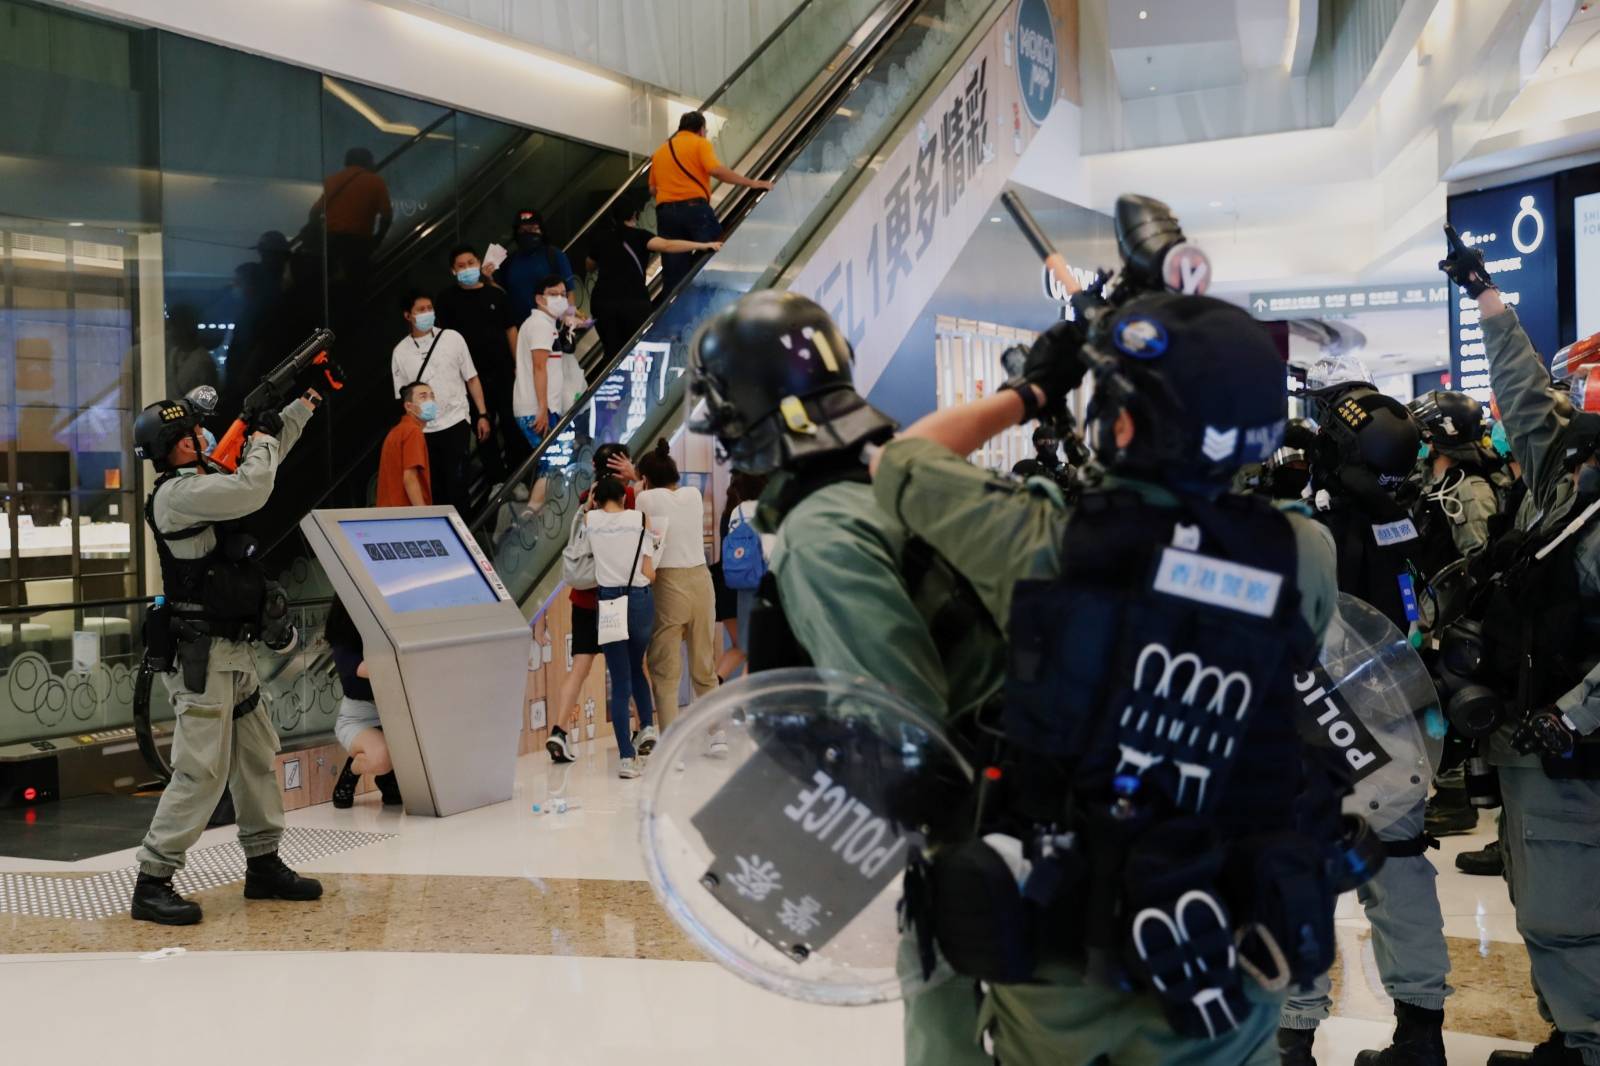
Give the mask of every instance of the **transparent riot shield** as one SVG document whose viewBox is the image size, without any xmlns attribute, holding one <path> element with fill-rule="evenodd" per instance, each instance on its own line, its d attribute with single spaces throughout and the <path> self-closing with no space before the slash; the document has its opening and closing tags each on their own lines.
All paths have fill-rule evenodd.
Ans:
<svg viewBox="0 0 1600 1066">
<path fill-rule="evenodd" d="M 1346 810 L 1362 815 L 1380 834 L 1425 799 L 1442 751 L 1443 739 L 1427 726 L 1430 716 L 1437 719 L 1438 698 L 1430 675 L 1416 651 L 1387 617 L 1363 600 L 1341 592 L 1316 668 L 1294 679 L 1302 701 L 1302 732 L 1310 742 L 1337 751 L 1354 778 L 1355 793 L 1346 800 Z"/>
<path fill-rule="evenodd" d="M 912 990 L 917 977 L 899 972 L 902 885 L 908 862 L 932 826 L 959 808 L 971 781 L 970 768 L 934 723 L 887 689 L 870 680 L 805 668 L 762 673 L 730 683 L 701 700 L 662 737 L 648 767 L 642 806 L 642 840 L 649 879 L 666 909 L 706 954 L 746 980 L 794 999 L 848 1006 L 892 1000 Z"/>
</svg>

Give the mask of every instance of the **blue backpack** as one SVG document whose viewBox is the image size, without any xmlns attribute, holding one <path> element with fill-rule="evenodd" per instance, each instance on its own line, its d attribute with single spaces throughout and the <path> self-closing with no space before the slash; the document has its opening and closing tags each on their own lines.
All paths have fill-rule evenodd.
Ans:
<svg viewBox="0 0 1600 1066">
<path fill-rule="evenodd" d="M 736 590 L 753 590 L 759 587 L 762 577 L 768 572 L 760 536 L 753 523 L 735 515 L 733 519 L 739 523 L 731 527 L 723 542 L 722 553 L 722 566 L 724 581 L 728 588 Z"/>
</svg>

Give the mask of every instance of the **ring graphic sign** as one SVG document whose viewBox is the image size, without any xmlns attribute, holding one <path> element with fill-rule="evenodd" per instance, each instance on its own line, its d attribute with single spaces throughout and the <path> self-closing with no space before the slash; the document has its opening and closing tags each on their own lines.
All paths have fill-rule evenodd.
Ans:
<svg viewBox="0 0 1600 1066">
<path fill-rule="evenodd" d="M 1042 125 L 1048 117 L 1057 93 L 1057 48 L 1054 27 L 1047 0 L 1021 0 L 1018 7 L 1016 41 L 1019 87 L 1024 108 L 1034 125 Z"/>
</svg>

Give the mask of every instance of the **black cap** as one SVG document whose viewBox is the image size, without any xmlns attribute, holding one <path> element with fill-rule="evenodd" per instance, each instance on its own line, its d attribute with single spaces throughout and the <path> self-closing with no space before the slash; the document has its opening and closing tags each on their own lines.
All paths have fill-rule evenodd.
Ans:
<svg viewBox="0 0 1600 1066">
<path fill-rule="evenodd" d="M 514 228 L 519 228 L 523 225 L 531 223 L 539 225 L 542 229 L 544 222 L 541 211 L 529 208 L 516 211 L 514 219 Z"/>
<path fill-rule="evenodd" d="M 1242 308 L 1210 297 L 1159 293 L 1137 298 L 1097 324 L 1093 341 L 1098 351 L 1113 357 L 1116 373 L 1098 376 L 1093 416 L 1099 424 L 1102 444 L 1116 411 L 1126 407 L 1135 417 L 1135 440 L 1125 454 L 1104 457 L 1112 468 L 1167 481 L 1213 485 L 1228 480 L 1240 466 L 1266 461 L 1281 444 L 1287 416 L 1286 366 L 1269 334 Z"/>
</svg>

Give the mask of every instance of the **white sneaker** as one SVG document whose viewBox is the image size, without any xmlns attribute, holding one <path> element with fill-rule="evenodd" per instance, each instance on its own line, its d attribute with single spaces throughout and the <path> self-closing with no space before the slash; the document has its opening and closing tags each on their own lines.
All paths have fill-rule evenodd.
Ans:
<svg viewBox="0 0 1600 1066">
<path fill-rule="evenodd" d="M 552 731 L 546 745 L 547 750 L 553 762 L 560 764 L 569 763 L 575 760 L 575 753 L 567 734 L 558 727 Z"/>
<path fill-rule="evenodd" d="M 641 771 L 637 760 L 633 758 L 622 758 L 618 776 L 623 779 L 635 779 L 641 777 Z"/>
<path fill-rule="evenodd" d="M 656 728 L 652 725 L 644 728 L 634 736 L 634 746 L 640 755 L 649 756 L 653 751 L 656 745 L 658 737 Z"/>
<path fill-rule="evenodd" d="M 728 754 L 728 744 L 725 730 L 717 730 L 710 733 L 706 756 L 713 759 L 725 759 Z"/>
</svg>

